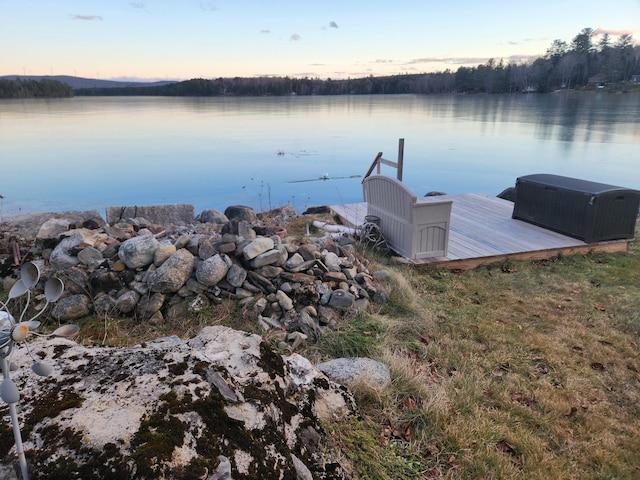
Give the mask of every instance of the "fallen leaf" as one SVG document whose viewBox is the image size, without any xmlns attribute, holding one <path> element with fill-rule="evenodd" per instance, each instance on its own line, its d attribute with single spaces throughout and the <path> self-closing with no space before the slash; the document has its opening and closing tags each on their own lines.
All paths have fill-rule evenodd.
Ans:
<svg viewBox="0 0 640 480">
<path fill-rule="evenodd" d="M 418 410 L 418 406 L 416 402 L 411 397 L 407 397 L 407 398 L 403 400 L 401 405 L 404 410 L 414 411 Z"/>
<path fill-rule="evenodd" d="M 403 435 L 403 439 L 407 441 L 412 441 L 415 437 L 415 430 L 413 426 L 409 423 L 407 423 L 404 428 Z"/>
<path fill-rule="evenodd" d="M 437 478 L 441 478 L 442 474 L 441 469 L 440 471 L 439 467 L 436 466 L 429 469 L 425 472 L 424 473 L 422 478 L 426 480 L 429 479 Z"/>
<path fill-rule="evenodd" d="M 605 307 L 601 305 L 597 304 L 595 305 L 594 306 L 595 309 L 603 312 L 606 311 Z"/>
<path fill-rule="evenodd" d="M 517 452 L 516 451 L 514 447 L 508 442 L 506 440 L 502 440 L 496 444 L 498 451 L 509 454 L 515 456 Z"/>
<path fill-rule="evenodd" d="M 598 371 L 603 371 L 605 370 L 605 366 L 601 363 L 597 362 L 593 362 L 591 365 L 591 368 Z"/>
</svg>

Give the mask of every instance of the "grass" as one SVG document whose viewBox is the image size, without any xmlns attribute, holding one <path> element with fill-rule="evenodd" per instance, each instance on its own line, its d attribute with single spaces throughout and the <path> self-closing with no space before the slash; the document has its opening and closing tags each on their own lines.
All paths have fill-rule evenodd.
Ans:
<svg viewBox="0 0 640 480">
<path fill-rule="evenodd" d="M 324 425 L 329 441 L 326 448 L 339 453 L 355 479 L 640 479 L 640 243 L 634 242 L 628 254 L 600 254 L 557 257 L 542 261 L 497 264 L 463 272 L 395 265 L 386 257 L 367 251 L 372 270 L 385 267 L 391 274 L 384 287 L 389 303 L 370 312 L 361 312 L 341 321 L 336 331 L 324 334 L 319 342 L 300 352 L 315 362 L 343 356 L 369 356 L 388 364 L 392 374 L 392 384 L 381 392 L 362 385 L 353 389 L 361 414 L 360 420 Z M 82 342 L 128 345 L 171 334 L 187 338 L 206 325 L 223 324 L 251 331 L 252 323 L 233 302 L 227 301 L 199 312 L 152 324 L 113 319 L 93 319 L 82 325 Z M 301 223 L 291 230 L 302 232 L 307 227 Z"/>
</svg>

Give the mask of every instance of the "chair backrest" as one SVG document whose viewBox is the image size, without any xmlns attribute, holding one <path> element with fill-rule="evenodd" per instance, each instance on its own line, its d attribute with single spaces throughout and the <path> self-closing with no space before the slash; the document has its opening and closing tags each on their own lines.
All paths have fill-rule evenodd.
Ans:
<svg viewBox="0 0 640 480">
<path fill-rule="evenodd" d="M 376 175 L 366 178 L 363 185 L 365 201 L 370 204 L 380 208 L 398 217 L 410 222 L 412 218 L 412 208 L 417 200 L 417 196 L 401 182 L 393 178 L 382 175 Z"/>
</svg>

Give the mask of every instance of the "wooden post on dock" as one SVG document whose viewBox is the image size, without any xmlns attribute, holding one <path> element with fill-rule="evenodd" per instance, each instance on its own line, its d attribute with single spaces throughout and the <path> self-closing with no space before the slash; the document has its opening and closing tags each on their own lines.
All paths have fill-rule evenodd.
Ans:
<svg viewBox="0 0 640 480">
<path fill-rule="evenodd" d="M 402 182 L 403 172 L 403 167 L 404 145 L 404 138 L 400 138 L 399 141 L 398 157 L 397 164 L 397 179 Z"/>
</svg>

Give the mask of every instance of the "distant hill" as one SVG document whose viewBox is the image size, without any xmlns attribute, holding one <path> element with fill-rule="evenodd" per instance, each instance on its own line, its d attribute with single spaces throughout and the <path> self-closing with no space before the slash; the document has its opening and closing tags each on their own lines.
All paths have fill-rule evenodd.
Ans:
<svg viewBox="0 0 640 480">
<path fill-rule="evenodd" d="M 62 75 L 8 75 L 4 76 L 0 76 L 0 79 L 13 80 L 30 80 L 39 81 L 45 79 L 58 81 L 69 85 L 72 89 L 89 88 L 110 88 L 133 87 L 138 87 L 161 86 L 176 83 L 176 81 L 139 82 L 131 81 L 124 81 L 104 80 Z"/>
</svg>

